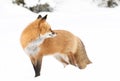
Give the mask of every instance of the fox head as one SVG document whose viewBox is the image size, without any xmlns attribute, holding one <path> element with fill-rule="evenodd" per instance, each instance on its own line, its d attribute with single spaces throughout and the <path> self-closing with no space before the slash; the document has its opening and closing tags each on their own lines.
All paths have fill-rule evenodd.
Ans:
<svg viewBox="0 0 120 81">
<path fill-rule="evenodd" d="M 46 14 L 43 18 L 40 14 L 35 21 L 34 21 L 26 27 L 22 33 L 21 37 L 21 41 L 23 48 L 29 44 L 27 43 L 29 43 L 37 39 L 38 38 L 43 38 L 43 39 L 55 37 L 56 35 L 56 33 L 52 30 L 50 25 L 46 22 L 47 16 Z"/>
<path fill-rule="evenodd" d="M 53 31 L 52 30 L 50 26 L 46 21 L 47 17 L 47 16 L 46 14 L 43 18 L 40 14 L 37 19 L 39 21 L 38 24 L 38 29 L 40 33 L 40 36 L 45 36 L 46 38 L 53 37 L 55 36 L 55 32 Z"/>
</svg>

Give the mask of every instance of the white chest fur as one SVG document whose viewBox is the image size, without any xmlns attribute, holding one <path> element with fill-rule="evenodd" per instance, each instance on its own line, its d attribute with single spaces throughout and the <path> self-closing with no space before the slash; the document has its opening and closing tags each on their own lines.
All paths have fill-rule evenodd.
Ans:
<svg viewBox="0 0 120 81">
<path fill-rule="evenodd" d="M 24 50 L 27 54 L 32 55 L 37 54 L 40 50 L 40 46 L 39 48 L 40 44 L 42 44 L 45 39 L 46 38 L 37 38 L 37 39 L 29 43 Z"/>
</svg>

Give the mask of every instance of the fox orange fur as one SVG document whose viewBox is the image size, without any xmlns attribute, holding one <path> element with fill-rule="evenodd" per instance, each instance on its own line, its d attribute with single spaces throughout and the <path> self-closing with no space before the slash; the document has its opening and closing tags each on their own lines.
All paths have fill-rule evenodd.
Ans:
<svg viewBox="0 0 120 81">
<path fill-rule="evenodd" d="M 87 66 L 86 65 L 91 63 L 91 62 L 87 56 L 85 48 L 82 41 L 79 38 L 68 31 L 62 30 L 52 30 L 50 26 L 46 21 L 47 15 L 43 17 L 42 18 L 40 14 L 37 19 L 25 28 L 21 35 L 21 39 L 20 37 L 21 44 L 24 50 L 28 55 L 30 58 L 33 65 L 33 67 L 35 71 L 35 77 L 39 76 L 40 74 L 41 67 L 42 61 L 43 56 L 50 55 L 52 55 L 58 60 L 64 64 L 64 66 L 70 64 L 75 65 L 73 66 L 77 66 L 82 69 L 83 69 Z"/>
</svg>

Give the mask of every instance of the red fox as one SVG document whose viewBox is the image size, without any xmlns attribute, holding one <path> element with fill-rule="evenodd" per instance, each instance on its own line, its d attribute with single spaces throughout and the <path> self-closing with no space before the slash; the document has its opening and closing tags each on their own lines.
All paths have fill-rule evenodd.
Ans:
<svg viewBox="0 0 120 81">
<path fill-rule="evenodd" d="M 71 64 L 80 68 L 80 69 L 84 69 L 86 66 L 86 65 L 91 63 L 91 62 L 87 56 L 85 48 L 82 41 L 79 38 L 68 31 L 64 30 L 52 30 L 50 26 L 46 21 L 47 17 L 47 15 L 46 14 L 43 18 L 40 14 L 38 17 L 38 18 L 24 29 L 21 35 L 20 41 L 24 51 L 30 57 L 35 73 L 35 77 L 39 76 L 40 74 L 41 67 L 42 61 L 43 56 L 50 55 L 52 55 L 58 60 L 66 66 L 66 65 Z"/>
</svg>

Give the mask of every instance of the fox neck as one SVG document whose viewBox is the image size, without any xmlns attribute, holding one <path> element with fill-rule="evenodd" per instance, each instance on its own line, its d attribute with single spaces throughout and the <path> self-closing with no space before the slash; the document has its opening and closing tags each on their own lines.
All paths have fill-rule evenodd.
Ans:
<svg viewBox="0 0 120 81">
<path fill-rule="evenodd" d="M 27 45 L 24 50 L 28 55 L 34 55 L 39 53 L 40 51 L 40 46 L 44 41 L 44 40 L 48 38 L 52 38 L 56 36 L 57 35 L 50 32 L 49 32 L 43 35 L 41 35 Z"/>
</svg>

